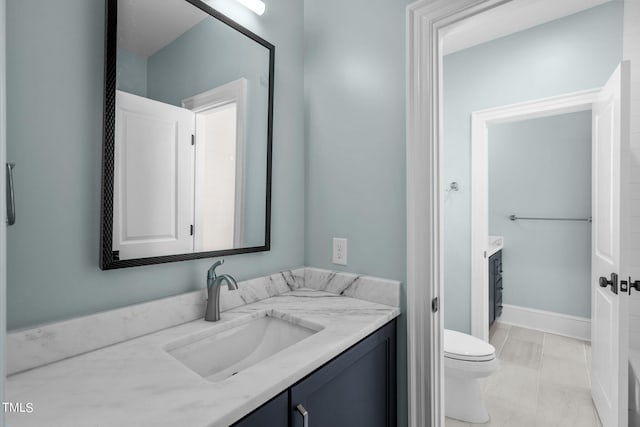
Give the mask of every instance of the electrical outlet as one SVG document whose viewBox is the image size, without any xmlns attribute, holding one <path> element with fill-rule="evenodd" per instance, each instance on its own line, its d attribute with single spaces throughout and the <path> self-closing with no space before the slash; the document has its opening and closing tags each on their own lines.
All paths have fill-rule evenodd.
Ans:
<svg viewBox="0 0 640 427">
<path fill-rule="evenodd" d="M 340 265 L 347 265 L 347 238 L 333 238 L 333 263 Z"/>
</svg>

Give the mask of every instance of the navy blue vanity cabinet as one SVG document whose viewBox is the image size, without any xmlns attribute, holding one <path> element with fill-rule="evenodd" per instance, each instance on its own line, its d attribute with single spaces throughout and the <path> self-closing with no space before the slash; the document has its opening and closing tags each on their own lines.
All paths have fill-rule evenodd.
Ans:
<svg viewBox="0 0 640 427">
<path fill-rule="evenodd" d="M 502 293 L 503 289 L 502 278 L 502 249 L 489 257 L 489 325 L 491 326 L 494 322 L 502 314 Z"/>
<path fill-rule="evenodd" d="M 288 410 L 289 404 L 289 395 L 288 391 L 285 391 L 280 394 L 251 413 L 232 425 L 232 427 L 288 427 L 289 423 Z"/>
<path fill-rule="evenodd" d="M 396 427 L 396 321 L 393 320 L 306 377 L 232 426 L 238 427 Z M 303 412 L 306 412 L 307 424 L 304 423 Z"/>
<path fill-rule="evenodd" d="M 301 405 L 307 411 L 308 427 L 396 427 L 396 323 L 392 321 L 295 385 L 290 390 L 290 401 L 291 427 L 305 427 L 304 419 L 297 405 Z"/>
</svg>

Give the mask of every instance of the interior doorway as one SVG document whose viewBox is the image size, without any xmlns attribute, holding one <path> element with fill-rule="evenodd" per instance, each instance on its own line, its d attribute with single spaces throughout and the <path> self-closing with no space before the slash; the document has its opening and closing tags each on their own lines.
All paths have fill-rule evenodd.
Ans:
<svg viewBox="0 0 640 427">
<path fill-rule="evenodd" d="M 484 322 L 481 339 L 491 342 L 500 365 L 497 371 L 480 382 L 482 398 L 491 418 L 491 424 L 562 425 L 600 426 L 591 395 L 589 378 L 591 354 L 590 338 L 591 298 L 591 180 L 592 118 L 591 103 L 541 111 L 533 107 L 529 114 L 508 114 L 523 109 L 523 104 L 499 107 L 488 111 L 505 111 L 503 120 L 486 120 L 480 144 L 472 137 L 472 161 L 480 170 L 474 170 L 471 184 L 472 197 L 482 200 L 485 211 L 471 213 L 472 219 L 483 224 L 486 232 L 480 246 L 472 249 L 482 263 L 483 275 L 472 283 L 472 321 L 480 317 Z M 500 236 L 505 247 L 493 256 L 490 236 Z M 469 426 L 454 419 L 447 412 L 446 427 Z M 494 271 L 496 255 L 500 262 L 499 274 Z M 494 300 L 491 296 L 504 292 L 505 297 Z M 575 309 L 581 317 L 565 315 Z M 476 194 L 479 184 L 484 184 L 484 192 Z M 471 325 L 477 334 L 478 324 Z M 488 282 L 488 288 L 477 289 Z M 539 100 L 524 104 L 535 105 Z M 494 306 L 496 318 L 491 317 Z M 558 98 L 572 98 L 570 94 Z"/>
<path fill-rule="evenodd" d="M 407 183 L 407 284 L 409 419 L 411 426 L 444 425 L 444 403 L 442 398 L 443 378 L 443 319 L 440 302 L 443 294 L 443 239 L 441 198 L 444 187 L 441 176 L 443 117 L 442 111 L 443 99 L 443 40 L 460 28 L 459 24 L 487 14 L 505 11 L 506 21 L 517 16 L 516 10 L 528 3 L 515 0 L 455 0 L 451 1 L 425 0 L 416 2 L 408 8 L 408 70 Z M 542 5 L 558 18 L 567 15 L 565 7 L 570 3 L 575 6 L 578 2 L 563 2 L 563 6 L 550 2 Z M 518 13 L 527 12 L 526 7 Z M 546 2 L 535 2 L 540 5 Z"/>
<path fill-rule="evenodd" d="M 584 111 L 590 111 L 599 94 L 599 89 L 595 89 L 546 98 L 479 111 L 472 114 L 471 156 L 472 160 L 471 219 L 471 244 L 472 250 L 471 263 L 472 267 L 471 292 L 471 314 L 472 324 L 471 331 L 473 335 L 486 341 L 489 341 L 489 269 L 487 261 L 487 244 L 490 233 L 489 224 L 489 128 L 496 125 L 550 117 Z M 570 316 L 555 316 L 550 322 L 547 316 L 534 311 L 524 312 L 520 310 L 516 315 L 527 316 L 532 326 L 539 325 L 538 328 L 553 332 L 588 340 L 590 336 L 590 324 Z M 590 221 L 591 213 L 581 217 L 575 216 L 576 220 Z M 520 212 L 521 216 L 527 217 L 527 213 Z M 561 218 L 567 219 L 572 217 L 560 215 Z M 558 187 L 564 184 L 558 181 Z M 527 191 L 523 187 L 519 191 Z M 518 220 L 517 215 L 513 220 Z"/>
</svg>

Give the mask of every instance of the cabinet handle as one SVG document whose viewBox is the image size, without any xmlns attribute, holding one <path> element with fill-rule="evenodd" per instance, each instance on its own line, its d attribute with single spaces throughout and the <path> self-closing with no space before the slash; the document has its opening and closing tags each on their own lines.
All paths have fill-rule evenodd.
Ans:
<svg viewBox="0 0 640 427">
<path fill-rule="evenodd" d="M 297 411 L 302 415 L 303 419 L 303 427 L 308 427 L 308 412 L 301 403 L 296 406 Z"/>
<path fill-rule="evenodd" d="M 15 199 L 14 190 L 13 173 L 14 163 L 6 163 L 6 200 L 7 218 L 6 223 L 10 226 L 15 224 Z"/>
</svg>

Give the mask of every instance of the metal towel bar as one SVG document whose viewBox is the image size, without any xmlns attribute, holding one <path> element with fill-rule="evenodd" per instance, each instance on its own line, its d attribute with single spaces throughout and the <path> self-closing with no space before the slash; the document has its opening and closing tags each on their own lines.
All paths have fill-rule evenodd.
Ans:
<svg viewBox="0 0 640 427">
<path fill-rule="evenodd" d="M 523 220 L 530 220 L 553 221 L 579 221 L 592 223 L 592 217 L 582 218 L 567 218 L 545 217 L 520 217 L 513 214 L 509 216 L 510 221 Z"/>
</svg>

